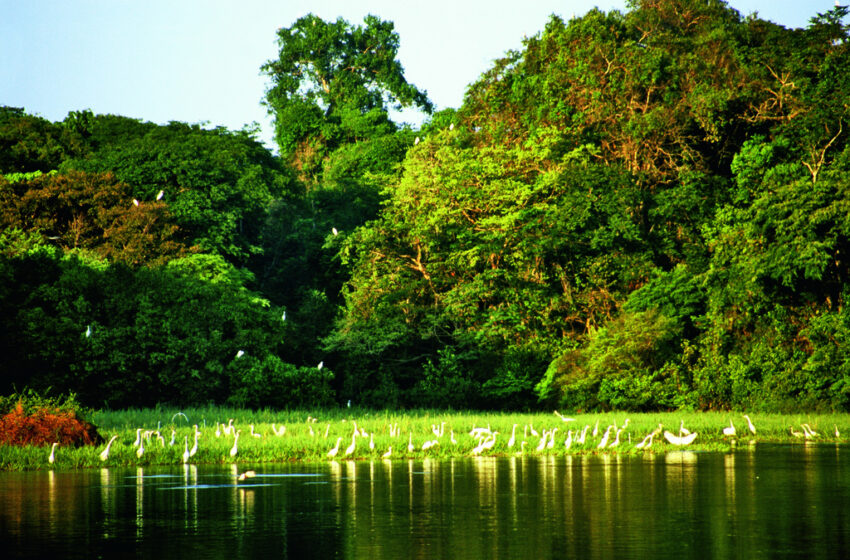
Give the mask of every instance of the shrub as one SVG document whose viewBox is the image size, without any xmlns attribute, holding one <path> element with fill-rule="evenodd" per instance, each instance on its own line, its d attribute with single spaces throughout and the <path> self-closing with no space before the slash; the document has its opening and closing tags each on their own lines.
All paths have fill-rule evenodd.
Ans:
<svg viewBox="0 0 850 560">
<path fill-rule="evenodd" d="M 39 395 L 30 389 L 22 393 L 0 398 L 0 443 L 12 445 L 42 445 L 54 443 L 65 445 L 97 445 L 104 442 L 94 425 L 83 418 L 89 412 L 77 403 L 73 394 L 66 397 L 58 397 L 52 398 Z"/>
</svg>

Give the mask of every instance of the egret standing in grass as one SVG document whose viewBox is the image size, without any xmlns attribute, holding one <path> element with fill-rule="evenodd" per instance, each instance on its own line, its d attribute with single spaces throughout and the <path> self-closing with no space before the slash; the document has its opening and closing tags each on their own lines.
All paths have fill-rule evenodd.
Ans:
<svg viewBox="0 0 850 560">
<path fill-rule="evenodd" d="M 736 434 L 736 429 L 731 419 L 730 422 L 730 426 L 723 429 L 723 432 L 724 436 L 729 436 L 734 437 Z"/>
<path fill-rule="evenodd" d="M 353 433 L 352 437 L 352 441 L 350 445 L 346 448 L 345 453 L 344 455 L 347 457 L 354 453 L 354 452 L 356 448 L 356 438 L 358 434 L 356 430 Z"/>
<path fill-rule="evenodd" d="M 101 461 L 106 461 L 108 458 L 109 453 L 111 445 L 118 437 L 117 435 L 113 435 L 112 437 L 107 444 L 105 449 L 101 452 L 99 456 Z"/>
<path fill-rule="evenodd" d="M 747 420 L 748 424 L 748 428 L 752 434 L 752 435 L 756 435 L 756 429 L 752 421 L 749 416 L 745 414 L 746 415 L 741 415 Z"/>
<path fill-rule="evenodd" d="M 336 444 L 333 448 L 328 451 L 327 456 L 331 458 L 333 458 L 338 454 L 339 448 L 342 438 L 343 437 L 338 437 Z"/>
<path fill-rule="evenodd" d="M 145 450 L 144 445 L 144 438 L 141 438 L 140 441 L 139 446 L 136 451 L 137 458 L 141 458 L 143 455 Z"/>
<path fill-rule="evenodd" d="M 58 445 L 58 443 L 53 443 L 51 447 L 51 451 L 49 455 L 48 460 L 49 464 L 54 464 L 55 460 L 55 450 Z"/>
<path fill-rule="evenodd" d="M 238 451 L 238 439 L 241 432 L 241 430 L 238 430 L 235 432 L 234 443 L 229 453 L 230 457 L 234 457 L 237 455 Z"/>
<path fill-rule="evenodd" d="M 188 435 L 184 436 L 184 451 L 182 455 L 182 461 L 184 464 L 187 463 L 191 455 L 188 446 Z"/>
</svg>

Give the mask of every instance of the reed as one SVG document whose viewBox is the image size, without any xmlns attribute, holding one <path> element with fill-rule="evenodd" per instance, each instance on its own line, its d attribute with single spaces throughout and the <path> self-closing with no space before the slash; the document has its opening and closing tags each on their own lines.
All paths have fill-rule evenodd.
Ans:
<svg viewBox="0 0 850 560">
<path fill-rule="evenodd" d="M 199 433 L 197 453 L 187 460 L 193 464 L 237 463 L 263 463 L 289 461 L 372 460 L 381 458 L 391 447 L 390 459 L 445 458 L 479 455 L 552 455 L 613 453 L 620 454 L 661 453 L 677 450 L 728 452 L 738 447 L 768 443 L 830 444 L 850 442 L 850 414 L 750 414 L 757 433 L 751 434 L 741 412 L 678 412 L 637 414 L 618 412 L 566 415 L 572 420 L 566 421 L 554 413 L 449 412 L 436 410 L 387 411 L 347 408 L 307 411 L 248 410 L 217 407 L 182 409 L 159 407 L 151 409 L 134 409 L 94 412 L 93 419 L 105 441 L 117 435 L 105 461 L 100 456 L 106 446 L 57 447 L 54 464 L 48 464 L 49 446 L 0 446 L 0 470 L 71 469 L 92 467 L 166 465 L 182 463 L 185 448 L 194 445 L 195 425 Z M 680 426 L 698 434 L 694 442 L 683 448 L 670 443 L 658 432 L 649 448 L 640 449 L 635 446 L 657 428 L 680 436 Z M 235 456 L 230 455 L 236 435 L 224 432 L 231 419 L 235 430 L 240 431 Z M 553 445 L 537 450 L 544 432 L 550 435 L 554 429 Z M 732 420 L 738 433 L 733 438 L 722 433 Z M 141 429 L 144 451 L 140 456 L 134 442 Z M 791 431 L 804 433 L 803 423 L 818 435 L 796 437 Z M 340 446 L 334 459 L 327 455 L 340 437 Z M 584 443 L 576 442 L 576 435 L 588 426 Z M 600 447 L 603 433 L 611 426 L 606 447 Z M 516 428 L 514 446 L 508 446 L 514 424 Z M 574 438 L 569 449 L 564 445 L 571 430 Z M 354 451 L 345 455 L 354 438 Z M 620 430 L 618 445 L 610 448 Z M 598 424 L 597 435 L 591 433 Z"/>
</svg>

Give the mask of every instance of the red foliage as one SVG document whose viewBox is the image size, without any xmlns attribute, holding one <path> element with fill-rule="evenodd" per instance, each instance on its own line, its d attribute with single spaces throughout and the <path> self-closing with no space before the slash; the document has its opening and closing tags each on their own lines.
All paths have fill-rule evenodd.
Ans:
<svg viewBox="0 0 850 560">
<path fill-rule="evenodd" d="M 28 415 L 24 413 L 22 404 L 19 402 L 14 410 L 0 418 L 0 443 L 14 445 L 43 445 L 57 442 L 63 445 L 98 445 L 103 439 L 92 424 L 77 419 L 74 411 L 54 411 L 44 408 L 39 409 Z"/>
</svg>

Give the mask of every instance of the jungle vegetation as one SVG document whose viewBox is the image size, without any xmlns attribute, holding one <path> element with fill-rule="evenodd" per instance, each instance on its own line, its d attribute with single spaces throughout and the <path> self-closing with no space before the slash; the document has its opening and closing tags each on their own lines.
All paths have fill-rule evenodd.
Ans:
<svg viewBox="0 0 850 560">
<path fill-rule="evenodd" d="M 738 11 L 721 0 L 632 0 L 626 12 L 593 10 L 569 21 L 553 15 L 543 29 L 471 81 L 461 107 L 435 112 L 426 91 L 407 81 L 397 55 L 400 39 L 392 23 L 370 15 L 359 25 L 307 15 L 278 32 L 279 50 L 262 68 L 270 80 L 265 102 L 274 119 L 277 154 L 262 145 L 251 128 L 237 131 L 176 122 L 163 125 L 80 109 L 55 123 L 12 106 L 0 109 L 0 393 L 30 388 L 73 393 L 87 406 L 102 408 L 205 405 L 285 408 L 355 402 L 358 406 L 526 410 L 553 406 L 566 411 L 716 409 L 849 411 L 850 402 L 850 168 L 850 38 L 846 6 L 815 14 L 805 28 L 790 29 Z M 430 115 L 419 128 L 391 120 L 392 108 L 416 107 Z"/>
</svg>

